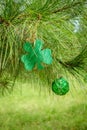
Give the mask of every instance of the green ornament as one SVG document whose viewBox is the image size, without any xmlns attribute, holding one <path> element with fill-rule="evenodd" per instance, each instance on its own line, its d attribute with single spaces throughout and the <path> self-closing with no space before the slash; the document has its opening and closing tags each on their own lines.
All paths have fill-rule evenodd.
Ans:
<svg viewBox="0 0 87 130">
<path fill-rule="evenodd" d="M 52 90 L 55 94 L 60 95 L 65 95 L 69 90 L 69 83 L 66 81 L 68 80 L 66 80 L 62 77 L 58 79 L 55 79 L 52 84 Z"/>
<path fill-rule="evenodd" d="M 43 42 L 41 40 L 37 39 L 34 43 L 34 48 L 31 43 L 27 42 L 25 43 L 23 47 L 24 49 L 27 53 L 28 54 L 22 55 L 21 60 L 24 64 L 26 70 L 32 70 L 35 66 L 36 64 L 38 69 L 42 69 L 45 67 L 41 64 L 43 63 L 48 64 L 48 65 L 52 63 L 51 49 L 50 51 L 50 49 L 46 49 L 42 50 Z"/>
</svg>

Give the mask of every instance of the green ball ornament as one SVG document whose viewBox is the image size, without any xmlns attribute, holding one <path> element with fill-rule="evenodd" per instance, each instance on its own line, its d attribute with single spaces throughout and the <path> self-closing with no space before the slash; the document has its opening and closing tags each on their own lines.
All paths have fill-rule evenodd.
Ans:
<svg viewBox="0 0 87 130">
<path fill-rule="evenodd" d="M 62 77 L 58 79 L 55 79 L 52 84 L 52 90 L 55 94 L 60 95 L 65 95 L 69 90 L 69 84 L 67 80 Z"/>
</svg>

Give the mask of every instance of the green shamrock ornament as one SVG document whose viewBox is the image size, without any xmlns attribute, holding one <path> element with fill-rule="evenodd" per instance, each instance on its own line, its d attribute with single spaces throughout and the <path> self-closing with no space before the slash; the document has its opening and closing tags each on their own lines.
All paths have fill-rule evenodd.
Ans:
<svg viewBox="0 0 87 130">
<path fill-rule="evenodd" d="M 62 76 L 61 78 L 54 80 L 52 84 L 52 90 L 55 94 L 60 95 L 65 95 L 69 90 L 69 82 L 68 84 L 67 80 L 65 80 Z"/>
<path fill-rule="evenodd" d="M 42 69 L 45 67 L 41 64 L 44 63 L 48 64 L 48 65 L 52 63 L 51 49 L 50 51 L 50 49 L 46 49 L 42 50 L 43 42 L 41 40 L 37 39 L 34 43 L 34 48 L 31 43 L 27 42 L 25 43 L 23 47 L 24 49 L 27 53 L 28 54 L 22 55 L 21 60 L 24 64 L 26 70 L 32 70 L 35 66 L 36 64 L 38 69 Z"/>
</svg>

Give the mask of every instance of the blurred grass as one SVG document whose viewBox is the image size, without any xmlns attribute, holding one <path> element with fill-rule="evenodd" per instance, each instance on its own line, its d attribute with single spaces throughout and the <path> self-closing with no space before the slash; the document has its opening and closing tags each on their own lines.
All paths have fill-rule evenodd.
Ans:
<svg viewBox="0 0 87 130">
<path fill-rule="evenodd" d="M 79 88 L 77 92 L 76 92 L 74 88 L 70 88 L 70 92 L 68 93 L 64 96 L 58 96 L 52 93 L 48 94 L 48 89 L 43 87 L 40 93 L 40 89 L 38 86 L 34 87 L 28 83 L 23 83 L 25 84 L 19 83 L 18 82 L 14 88 L 13 94 L 12 92 L 9 96 L 9 94 L 7 94 L 4 96 L 0 96 L 0 130 L 87 130 L 87 101 L 86 103 L 87 97 L 85 92 L 85 88 Z M 82 92 L 82 89 L 84 89 L 84 92 Z"/>
</svg>

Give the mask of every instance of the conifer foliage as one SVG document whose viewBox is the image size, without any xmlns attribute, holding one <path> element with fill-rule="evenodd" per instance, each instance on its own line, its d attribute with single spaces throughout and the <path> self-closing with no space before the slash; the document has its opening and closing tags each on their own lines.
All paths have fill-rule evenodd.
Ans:
<svg viewBox="0 0 87 130">
<path fill-rule="evenodd" d="M 6 87 L 1 87 L 4 86 L 13 86 L 12 80 L 13 82 L 19 74 L 24 74 L 21 76 L 25 77 L 26 73 L 28 78 L 30 77 L 33 82 L 36 78 L 37 79 L 43 84 L 47 82 L 51 85 L 52 81 L 56 78 L 60 77 L 61 76 L 67 78 L 71 83 L 70 75 L 72 78 L 72 76 L 79 81 L 86 81 L 87 69 L 87 34 L 87 1 L 85 0 L 0 0 L 0 88 L 8 88 Z M 41 49 L 47 48 L 51 49 L 52 53 L 52 57 L 53 61 L 51 65 L 45 65 L 44 69 L 40 70 L 37 70 L 36 68 L 31 71 L 27 72 L 24 68 L 23 64 L 20 59 L 21 59 L 21 56 L 25 53 L 23 49 L 25 42 L 28 42 L 32 44 L 32 46 L 34 45 L 34 41 L 38 39 L 41 39 L 44 43 L 43 48 Z M 9 84 L 10 81 L 10 85 Z"/>
</svg>

